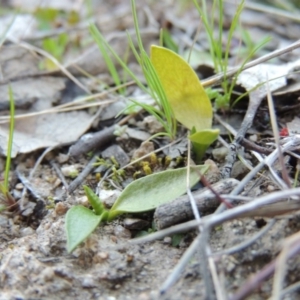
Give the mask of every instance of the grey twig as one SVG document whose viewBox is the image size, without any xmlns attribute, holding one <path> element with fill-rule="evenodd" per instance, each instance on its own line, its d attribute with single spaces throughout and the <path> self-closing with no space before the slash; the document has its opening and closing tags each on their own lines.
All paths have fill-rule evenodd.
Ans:
<svg viewBox="0 0 300 300">
<path fill-rule="evenodd" d="M 91 134 L 86 135 L 84 136 L 77 142 L 72 146 L 70 147 L 69 154 L 72 157 L 77 157 L 81 155 L 81 154 L 85 154 L 91 151 L 92 150 L 105 146 L 108 142 L 112 142 L 115 138 L 114 132 L 115 130 L 115 125 L 112 126 L 104 129 L 98 132 Z"/>
<path fill-rule="evenodd" d="M 50 163 L 53 168 L 61 181 L 63 184 L 66 190 L 68 189 L 68 184 L 62 172 L 61 171 L 61 170 L 58 165 L 55 161 L 51 160 Z"/>
<path fill-rule="evenodd" d="M 79 186 L 90 173 L 95 167 L 94 165 L 97 160 L 98 156 L 101 153 L 97 152 L 86 166 L 82 171 L 77 177 L 76 179 L 72 181 L 72 182 L 69 186 L 67 191 L 69 194 L 73 193 L 75 189 Z"/>
<path fill-rule="evenodd" d="M 263 98 L 264 94 L 261 93 L 261 88 L 258 88 L 258 89 L 252 92 L 250 92 L 249 97 L 249 101 L 248 108 L 240 128 L 236 135 L 234 140 L 232 144 L 231 142 L 229 149 L 229 152 L 226 158 L 226 163 L 223 168 L 221 172 L 222 179 L 223 178 L 229 178 L 231 173 L 232 167 L 236 159 L 237 151 L 241 144 L 241 143 L 244 139 L 245 135 L 247 131 L 252 125 L 256 112 Z"/>
</svg>

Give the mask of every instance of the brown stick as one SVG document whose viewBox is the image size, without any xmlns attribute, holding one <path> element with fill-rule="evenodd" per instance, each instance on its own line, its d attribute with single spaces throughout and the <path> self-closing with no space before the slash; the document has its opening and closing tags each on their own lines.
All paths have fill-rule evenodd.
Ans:
<svg viewBox="0 0 300 300">
<path fill-rule="evenodd" d="M 154 214 L 154 221 L 157 229 L 162 229 L 173 225 L 182 222 L 192 219 L 194 217 L 190 202 L 190 201 L 187 195 L 184 195 L 171 202 L 162 205 L 157 208 Z M 204 188 L 193 193 L 196 203 L 198 210 L 202 213 L 208 212 L 217 207 L 220 203 L 218 199 L 212 197 L 213 193 L 207 188 Z M 222 180 L 212 185 L 212 187 L 217 193 L 222 194 L 227 194 L 231 192 L 239 183 L 237 179 L 229 178 L 231 179 Z"/>
</svg>

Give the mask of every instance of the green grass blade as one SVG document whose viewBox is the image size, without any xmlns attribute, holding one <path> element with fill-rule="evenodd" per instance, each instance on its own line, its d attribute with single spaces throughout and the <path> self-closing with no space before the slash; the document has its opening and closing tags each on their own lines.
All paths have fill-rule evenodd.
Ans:
<svg viewBox="0 0 300 300">
<path fill-rule="evenodd" d="M 5 171 L 4 186 L 8 192 L 9 187 L 9 183 L 8 182 L 9 178 L 9 174 L 11 163 L 11 156 L 13 141 L 13 137 L 15 121 L 15 107 L 14 98 L 11 86 L 9 84 L 8 94 L 9 92 L 10 110 L 10 124 L 9 135 L 7 153 L 6 164 Z"/>
<path fill-rule="evenodd" d="M 97 31 L 96 26 L 90 26 L 90 31 L 93 37 L 97 44 L 99 49 L 102 54 L 104 60 L 113 79 L 116 86 L 117 86 L 121 85 L 121 81 L 117 71 L 115 65 L 110 56 L 107 48 L 102 41 L 101 37 L 98 30 Z M 124 94 L 125 91 L 124 88 L 122 88 L 119 90 L 121 94 Z"/>
<path fill-rule="evenodd" d="M 111 53 L 117 61 L 121 66 L 136 83 L 141 89 L 147 93 L 147 89 L 145 87 L 135 75 L 128 67 L 126 63 L 122 60 L 112 47 L 110 46 L 102 35 L 94 24 L 93 24 L 90 26 L 94 28 L 93 30 L 97 31 L 97 39 L 100 39 L 100 41 Z"/>
</svg>

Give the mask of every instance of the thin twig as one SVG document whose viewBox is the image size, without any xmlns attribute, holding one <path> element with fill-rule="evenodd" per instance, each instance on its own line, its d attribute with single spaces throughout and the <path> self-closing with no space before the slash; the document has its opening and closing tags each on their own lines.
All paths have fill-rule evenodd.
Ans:
<svg viewBox="0 0 300 300">
<path fill-rule="evenodd" d="M 270 89 L 268 82 L 267 83 L 267 96 L 269 111 L 271 122 L 273 134 L 278 152 L 278 157 L 281 168 L 282 176 L 287 186 L 286 188 L 291 188 L 291 184 L 289 179 L 288 174 L 286 167 L 284 163 L 283 153 L 282 152 L 280 143 L 279 132 L 275 113 L 275 109 Z"/>
<path fill-rule="evenodd" d="M 52 161 L 51 159 L 50 164 L 53 168 L 61 181 L 66 190 L 68 189 L 68 184 L 60 168 L 57 163 L 53 160 Z"/>
<path fill-rule="evenodd" d="M 259 89 L 254 91 L 249 94 L 249 102 L 248 106 L 247 111 L 244 118 L 239 130 L 238 131 L 233 142 L 230 144 L 228 156 L 227 154 L 226 159 L 226 163 L 222 169 L 221 174 L 222 178 L 229 178 L 231 173 L 232 167 L 236 159 L 237 151 L 240 146 L 241 142 L 244 138 L 247 131 L 252 125 L 256 112 L 261 103 L 263 96 L 261 92 L 261 91 L 260 87 Z"/>
<path fill-rule="evenodd" d="M 95 154 L 86 166 L 82 171 L 76 178 L 76 179 L 72 181 L 72 182 L 69 186 L 67 191 L 69 194 L 73 193 L 75 189 L 79 186 L 95 167 L 94 165 L 97 160 L 99 155 L 100 155 L 100 152 L 96 152 Z"/>
</svg>

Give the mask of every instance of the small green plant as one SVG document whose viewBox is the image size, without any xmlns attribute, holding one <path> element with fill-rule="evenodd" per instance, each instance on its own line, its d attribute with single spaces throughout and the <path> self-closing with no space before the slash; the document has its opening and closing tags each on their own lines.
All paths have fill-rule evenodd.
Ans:
<svg viewBox="0 0 300 300">
<path fill-rule="evenodd" d="M 42 42 L 43 49 L 45 50 L 49 53 L 60 62 L 62 59 L 69 41 L 68 35 L 66 33 L 62 33 L 56 37 L 50 38 L 45 38 Z M 48 70 L 52 70 L 57 68 L 56 64 L 53 63 L 50 59 L 46 58 L 43 62 L 42 67 Z"/>
<path fill-rule="evenodd" d="M 240 1 L 238 5 L 234 16 L 231 23 L 225 47 L 225 51 L 223 51 L 223 19 L 224 17 L 223 0 L 214 0 L 212 3 L 212 9 L 211 16 L 209 16 L 206 0 L 201 0 L 201 6 L 199 5 L 197 0 L 193 0 L 194 4 L 197 9 L 205 28 L 205 29 L 210 46 L 210 53 L 214 64 L 215 72 L 218 73 L 222 72 L 226 75 L 229 64 L 229 58 L 231 43 L 233 35 L 236 30 L 239 23 L 239 18 L 244 6 L 245 0 Z M 248 50 L 248 56 L 246 57 L 241 65 L 240 70 L 236 75 L 234 79 L 231 83 L 225 75 L 221 85 L 224 92 L 215 94 L 215 108 L 228 109 L 230 105 L 230 100 L 238 75 L 242 70 L 244 66 L 257 51 L 270 41 L 270 38 L 266 38 L 253 47 L 249 40 L 249 36 L 245 36 L 245 31 L 242 38 L 246 39 L 245 42 L 253 48 Z M 216 11 L 218 15 L 218 26 L 217 35 L 215 35 L 215 15 Z"/>
<path fill-rule="evenodd" d="M 132 10 L 138 46 L 137 50 L 130 36 L 128 34 L 129 43 L 134 54 L 143 71 L 148 87 L 144 86 L 109 45 L 95 26 L 91 26 L 91 31 L 104 56 L 111 71 L 112 76 L 116 76 L 116 70 L 107 52 L 109 50 L 114 57 L 124 69 L 133 79 L 142 90 L 150 94 L 155 101 L 156 107 L 140 103 L 132 99 L 135 105 L 139 105 L 151 114 L 155 116 L 165 129 L 166 133 L 159 133 L 158 135 L 166 135 L 173 139 L 175 138 L 177 125 L 176 120 L 192 131 L 190 136 L 198 161 L 202 158 L 207 148 L 218 136 L 218 130 L 211 130 L 212 118 L 212 108 L 211 103 L 196 74 L 190 66 L 179 55 L 168 49 L 156 46 L 152 46 L 151 51 L 151 59 L 148 55 L 143 46 L 138 24 L 136 12 L 135 1 L 131 0 Z"/>
<path fill-rule="evenodd" d="M 186 180 L 187 168 L 181 168 L 168 170 L 143 177 L 134 181 L 126 187 L 110 210 L 106 209 L 100 199 L 86 185 L 84 189 L 93 211 L 83 206 L 74 206 L 67 212 L 65 225 L 67 234 L 67 248 L 68 252 L 72 252 L 75 248 L 91 234 L 101 222 L 110 221 L 122 214 L 127 213 L 138 213 L 152 210 L 160 205 L 171 201 L 183 194 L 186 190 Z M 192 166 L 190 170 L 190 185 L 193 186 L 199 179 L 199 172 L 205 173 L 209 166 Z"/>
<path fill-rule="evenodd" d="M 0 182 L 0 192 L 4 198 L 5 204 L 6 205 L 0 205 L 0 211 L 6 210 L 7 206 L 11 206 L 15 204 L 15 202 L 12 196 L 10 195 L 9 190 L 9 175 L 11 163 L 11 157 L 13 141 L 14 125 L 15 117 L 14 119 L 15 113 L 15 109 L 13 93 L 11 87 L 12 86 L 9 86 L 8 95 L 9 93 L 10 111 L 10 121 L 9 136 L 8 140 L 6 158 L 6 162 L 4 178 L 4 182 Z"/>
<path fill-rule="evenodd" d="M 61 20 L 66 20 L 69 25 L 73 25 L 79 22 L 79 16 L 77 12 L 71 11 L 66 13 L 56 9 L 48 8 L 38 8 L 34 13 L 39 22 L 39 29 L 44 30 L 49 30 L 53 28 L 57 22 L 61 22 Z M 70 44 L 70 39 L 67 33 L 62 33 L 56 36 L 43 39 L 42 44 L 42 48 L 50 54 L 59 61 L 62 61 L 63 55 L 65 54 L 67 46 Z M 46 58 L 41 62 L 40 67 L 43 69 L 52 70 L 57 68 L 56 64 L 54 64 L 50 59 Z"/>
<path fill-rule="evenodd" d="M 147 85 L 144 85 L 133 72 L 129 69 L 127 65 L 118 55 L 114 50 L 106 41 L 102 34 L 98 30 L 95 25 L 91 25 L 90 29 L 94 38 L 96 41 L 102 53 L 105 52 L 104 57 L 110 71 L 116 83 L 120 82 L 114 66 L 112 66 L 112 60 L 107 52 L 109 51 L 114 58 L 121 66 L 124 70 L 146 94 L 149 94 L 155 100 L 155 106 L 141 103 L 133 99 L 131 99 L 133 106 L 137 106 L 141 107 L 156 118 L 162 125 L 165 131 L 158 134 L 156 136 L 161 135 L 165 135 L 173 139 L 175 138 L 177 129 L 176 120 L 173 114 L 172 109 L 164 92 L 164 90 L 147 53 L 144 49 L 139 29 L 138 20 L 136 12 L 135 1 L 131 0 L 132 11 L 134 22 L 138 47 L 136 48 L 129 34 L 128 35 L 129 45 L 142 69 L 147 83 Z M 126 108 L 131 111 L 132 107 Z"/>
<path fill-rule="evenodd" d="M 195 72 L 185 60 L 171 50 L 162 47 L 152 46 L 151 49 L 151 61 L 159 78 L 176 119 L 178 121 L 191 131 L 189 138 L 192 142 L 197 161 L 200 161 L 208 147 L 212 143 L 217 139 L 219 132 L 217 129 L 211 129 L 213 112 L 211 103 Z"/>
</svg>

